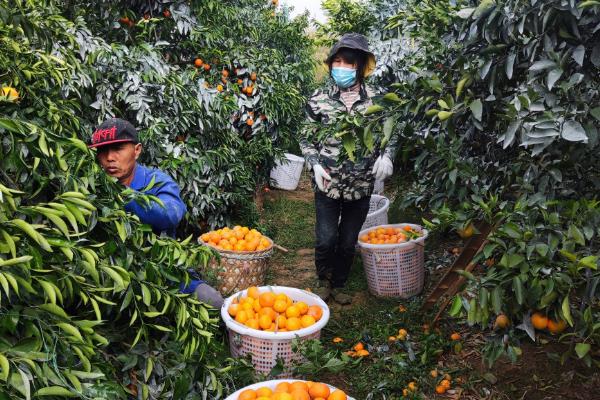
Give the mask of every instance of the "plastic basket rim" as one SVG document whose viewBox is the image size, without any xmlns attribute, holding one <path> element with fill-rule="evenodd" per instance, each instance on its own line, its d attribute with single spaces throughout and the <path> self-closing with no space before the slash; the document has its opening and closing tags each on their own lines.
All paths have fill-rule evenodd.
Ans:
<svg viewBox="0 0 600 400">
<path fill-rule="evenodd" d="M 235 392 L 228 396 L 225 400 L 236 400 L 243 391 L 250 389 L 255 390 L 261 387 L 265 387 L 266 386 L 274 389 L 277 384 L 284 382 L 288 382 L 288 383 L 300 381 L 303 382 L 307 382 L 306 380 L 300 379 L 286 378 L 288 379 L 279 379 L 260 382 L 255 383 L 244 387 L 239 389 Z M 331 391 L 339 389 L 331 384 L 324 383 L 329 387 Z M 347 395 L 349 400 L 355 400 L 352 396 Z"/>
<path fill-rule="evenodd" d="M 264 250 L 258 251 L 245 251 L 241 252 L 219 249 L 209 245 L 200 238 L 202 237 L 198 237 L 198 243 L 206 246 L 214 250 L 223 256 L 230 258 L 247 258 L 255 256 L 255 257 L 260 258 L 268 254 L 273 252 L 274 246 L 274 241 L 266 235 L 262 235 L 262 237 L 267 239 L 270 243 L 270 247 Z"/>
<path fill-rule="evenodd" d="M 372 194 L 370 199 L 371 201 L 374 197 L 378 197 L 380 198 L 375 201 L 379 201 L 383 200 L 384 205 L 371 213 L 367 214 L 367 215 L 366 219 L 375 217 L 385 212 L 389 209 L 390 203 L 390 199 L 385 196 L 377 194 Z"/>
<path fill-rule="evenodd" d="M 301 160 L 302 164 L 305 161 L 303 157 L 296 155 L 292 153 L 284 153 L 285 158 L 290 161 L 297 162 L 299 163 Z"/>
<path fill-rule="evenodd" d="M 290 332 L 268 332 L 250 328 L 236 321 L 228 314 L 228 309 L 234 297 L 246 295 L 247 289 L 235 293 L 227 298 L 224 302 L 221 308 L 221 316 L 227 328 L 239 334 L 250 336 L 254 338 L 272 340 L 290 340 L 299 337 L 303 337 L 317 332 L 324 328 L 330 317 L 330 310 L 326 303 L 318 296 L 311 292 L 301 289 L 283 286 L 267 285 L 262 286 L 258 286 L 259 292 L 268 291 L 276 292 L 281 292 L 293 298 L 288 292 L 305 294 L 313 297 L 316 302 L 323 310 L 323 315 L 314 325 Z"/>
<path fill-rule="evenodd" d="M 362 247 L 366 249 L 393 249 L 400 248 L 411 247 L 418 244 L 419 246 L 428 236 L 428 231 L 419 225 L 408 223 L 399 223 L 397 224 L 387 224 L 379 225 L 367 228 L 360 231 L 359 237 L 374 229 L 391 227 L 394 228 L 408 225 L 412 227 L 412 228 L 416 228 L 423 233 L 423 236 L 417 239 L 402 243 L 392 244 L 376 244 L 364 243 L 359 240 L 357 243 Z"/>
</svg>

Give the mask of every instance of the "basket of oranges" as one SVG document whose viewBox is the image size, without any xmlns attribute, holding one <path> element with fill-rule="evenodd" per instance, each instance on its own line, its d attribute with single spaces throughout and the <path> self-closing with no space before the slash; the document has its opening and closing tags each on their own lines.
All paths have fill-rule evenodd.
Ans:
<svg viewBox="0 0 600 400">
<path fill-rule="evenodd" d="M 418 225 L 410 224 L 396 224 L 392 225 L 383 225 L 361 231 L 358 242 L 369 289 L 372 294 L 383 297 L 396 297 L 407 298 L 419 294 L 423 288 L 425 271 L 424 266 L 424 242 L 428 235 L 427 231 Z"/>
<path fill-rule="evenodd" d="M 224 400 L 256 400 L 260 399 L 279 400 L 295 400 L 299 399 L 308 400 L 315 400 L 319 399 L 330 400 L 355 400 L 343 391 L 325 383 L 299 380 L 273 380 L 257 383 L 243 388 L 237 391 Z"/>
<path fill-rule="evenodd" d="M 293 361 L 301 360 L 301 356 L 292 351 L 292 342 L 294 338 L 307 339 L 318 339 L 322 328 L 327 324 L 330 315 L 328 305 L 315 294 L 303 290 L 280 286 L 265 286 L 263 287 L 251 287 L 226 299 L 221 309 L 221 315 L 227 327 L 231 354 L 235 357 L 244 357 L 251 354 L 253 364 L 256 370 L 267 375 L 279 360 L 283 360 L 284 370 L 278 377 L 283 378 L 291 377 L 291 365 Z"/>
<path fill-rule="evenodd" d="M 219 291 L 225 296 L 239 291 L 250 286 L 263 285 L 265 280 L 269 259 L 273 251 L 273 241 L 255 229 L 239 226 L 231 228 L 227 227 L 206 233 L 200 236 L 199 241 L 200 243 L 214 248 L 220 255 L 219 260 L 212 260 L 208 266 L 216 272 Z"/>
</svg>

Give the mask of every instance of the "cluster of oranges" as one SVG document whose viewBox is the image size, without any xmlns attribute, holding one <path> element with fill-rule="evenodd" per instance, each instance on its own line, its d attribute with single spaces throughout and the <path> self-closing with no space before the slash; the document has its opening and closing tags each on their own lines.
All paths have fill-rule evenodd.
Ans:
<svg viewBox="0 0 600 400">
<path fill-rule="evenodd" d="M 387 227 L 389 228 L 378 227 L 359 237 L 360 242 L 372 244 L 394 244 L 403 243 L 421 237 L 422 233 L 408 225 L 400 228 Z"/>
<path fill-rule="evenodd" d="M 232 228 L 227 227 L 203 234 L 200 238 L 206 244 L 221 250 L 240 252 L 263 251 L 271 247 L 271 241 L 255 229 L 249 229 L 248 227 L 236 226 Z"/>
<path fill-rule="evenodd" d="M 282 382 L 278 383 L 274 390 L 266 386 L 255 390 L 251 389 L 245 390 L 239 395 L 237 400 L 347 400 L 348 398 L 344 391 L 337 389 L 331 390 L 329 386 L 323 383 L 307 381 L 296 381 L 292 382 Z"/>
<path fill-rule="evenodd" d="M 430 373 L 431 377 L 437 381 L 435 390 L 437 394 L 443 394 L 451 388 L 452 377 L 447 373 L 442 375 L 436 370 L 432 370 Z M 458 384 L 458 377 L 457 382 Z"/>
<path fill-rule="evenodd" d="M 417 391 L 418 387 L 416 383 L 417 382 L 412 381 L 408 383 L 407 387 L 403 389 L 403 397 L 409 397 L 409 396 Z"/>
<path fill-rule="evenodd" d="M 400 328 L 397 336 L 389 336 L 388 339 L 389 342 L 401 341 L 405 341 L 407 339 L 408 333 L 405 329 L 401 328 Z"/>
<path fill-rule="evenodd" d="M 547 329 L 550 333 L 555 334 L 562 333 L 566 329 L 567 325 L 564 320 L 559 320 L 555 321 L 540 313 L 538 312 L 531 315 L 531 322 L 535 329 L 542 330 Z"/>
<path fill-rule="evenodd" d="M 365 357 L 369 355 L 369 351 L 365 349 L 363 342 L 359 342 L 353 346 L 351 350 L 345 352 L 345 354 L 351 357 Z"/>
<path fill-rule="evenodd" d="M 300 301 L 296 302 L 284 293 L 276 293 L 269 291 L 260 293 L 258 288 L 253 286 L 247 289 L 247 296 L 234 299 L 228 310 L 229 315 L 238 322 L 245 325 L 250 328 L 270 332 L 283 332 L 299 330 L 313 325 L 320 320 L 323 314 L 322 308 L 317 305 L 308 305 L 304 302 Z"/>
</svg>

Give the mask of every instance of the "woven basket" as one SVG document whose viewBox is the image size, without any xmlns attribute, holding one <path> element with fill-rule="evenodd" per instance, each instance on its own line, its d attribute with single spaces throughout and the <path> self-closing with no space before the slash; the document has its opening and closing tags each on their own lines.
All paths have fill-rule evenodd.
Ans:
<svg viewBox="0 0 600 400">
<path fill-rule="evenodd" d="M 408 298 L 418 294 L 422 291 L 424 283 L 424 247 L 428 232 L 420 226 L 411 224 L 394 224 L 390 225 L 377 226 L 383 228 L 396 228 L 408 226 L 423 233 L 422 237 L 405 243 L 395 244 L 382 244 L 378 245 L 360 242 L 359 245 L 369 290 L 374 296 Z M 367 234 L 372 228 L 360 232 L 359 237 Z"/>
<path fill-rule="evenodd" d="M 388 210 L 390 205 L 390 201 L 387 197 L 379 195 L 374 194 L 370 196 L 369 210 L 366 218 L 361 228 L 361 231 L 375 226 L 384 225 L 388 223 Z"/>
<path fill-rule="evenodd" d="M 285 153 L 285 159 L 277 161 L 275 166 L 270 173 L 270 178 L 272 179 L 273 187 L 285 190 L 295 190 L 298 186 L 304 163 L 304 158 L 297 156 L 293 154 Z"/>
<path fill-rule="evenodd" d="M 282 382 L 286 382 L 290 383 L 298 381 L 307 382 L 300 380 L 278 379 L 280 380 L 272 380 L 261 382 L 247 386 L 237 391 L 226 398 L 225 400 L 237 400 L 242 392 L 249 389 L 256 390 L 263 387 L 267 387 L 274 390 L 278 384 Z M 337 389 L 335 386 L 327 385 L 332 392 Z M 349 396 L 348 396 L 347 400 L 356 400 Z"/>
<path fill-rule="evenodd" d="M 273 242 L 270 238 L 263 236 L 270 241 L 270 247 L 266 250 L 250 252 L 238 252 L 216 249 L 220 255 L 220 261 L 212 258 L 207 267 L 211 269 L 217 274 L 217 288 L 222 295 L 226 296 L 252 286 L 259 286 L 264 284 L 269 264 L 269 260 L 273 252 Z M 206 245 L 200 238 L 198 243 Z"/>
<path fill-rule="evenodd" d="M 384 181 L 382 180 L 375 180 L 374 185 L 373 193 L 378 195 L 383 193 L 384 189 Z"/>
<path fill-rule="evenodd" d="M 228 309 L 234 298 L 246 296 L 245 290 L 227 298 L 221 308 L 221 316 L 227 327 L 229 336 L 230 352 L 233 357 L 244 357 L 250 353 L 255 370 L 264 374 L 268 374 L 276 364 L 278 359 L 282 359 L 284 364 L 284 371 L 276 377 L 281 378 L 288 378 L 292 376 L 291 369 L 291 362 L 302 360 L 301 355 L 292 351 L 292 340 L 297 337 L 304 340 L 311 339 L 319 339 L 321 330 L 328 322 L 330 314 L 327 304 L 316 295 L 306 291 L 294 288 L 278 286 L 264 286 L 258 288 L 260 292 L 272 291 L 276 293 L 284 293 L 295 301 L 304 301 L 308 306 L 319 305 L 323 311 L 322 317 L 313 326 L 289 332 L 267 332 L 250 328 L 236 321 L 228 314 Z"/>
</svg>

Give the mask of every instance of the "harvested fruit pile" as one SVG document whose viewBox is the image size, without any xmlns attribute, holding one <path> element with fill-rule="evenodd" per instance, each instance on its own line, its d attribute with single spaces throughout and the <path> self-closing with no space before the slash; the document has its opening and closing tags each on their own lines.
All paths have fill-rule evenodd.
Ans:
<svg viewBox="0 0 600 400">
<path fill-rule="evenodd" d="M 295 381 L 293 382 L 279 382 L 274 390 L 266 386 L 255 389 L 248 389 L 241 392 L 236 400 L 318 400 L 347 400 L 348 396 L 342 390 L 336 389 L 332 390 L 328 385 L 319 382 L 303 381 Z"/>
<path fill-rule="evenodd" d="M 396 244 L 408 242 L 408 241 L 417 239 L 423 236 L 422 232 L 408 225 L 399 228 L 387 227 L 377 227 L 359 237 L 359 241 L 363 243 L 374 244 Z"/>
<path fill-rule="evenodd" d="M 304 302 L 300 301 L 296 302 L 287 295 L 283 293 L 266 292 L 260 293 L 258 287 L 251 287 L 247 289 L 247 296 L 234 299 L 228 310 L 229 315 L 238 322 L 250 328 L 270 332 L 285 332 L 299 330 L 313 325 L 323 317 L 323 309 L 317 305 L 308 305 Z"/>
<path fill-rule="evenodd" d="M 204 243 L 220 250 L 240 252 L 247 252 L 268 250 L 272 245 L 271 241 L 257 230 L 239 226 L 235 226 L 233 229 L 226 227 L 200 235 L 200 238 Z"/>
</svg>

